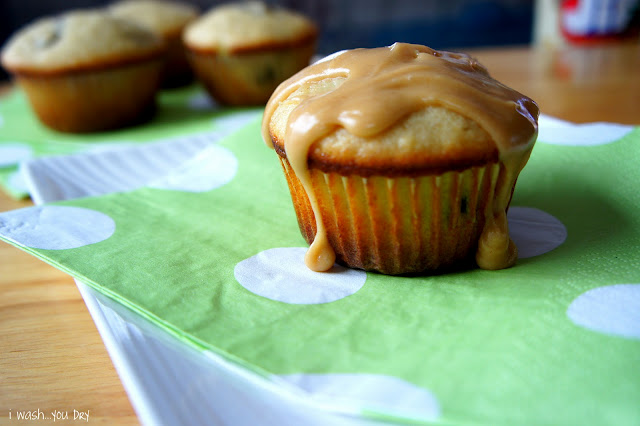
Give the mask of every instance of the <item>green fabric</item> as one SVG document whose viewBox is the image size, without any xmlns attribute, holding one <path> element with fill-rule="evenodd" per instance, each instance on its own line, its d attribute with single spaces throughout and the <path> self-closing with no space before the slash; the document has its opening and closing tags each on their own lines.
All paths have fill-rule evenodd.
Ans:
<svg viewBox="0 0 640 426">
<path fill-rule="evenodd" d="M 304 246 L 277 156 L 262 143 L 257 121 L 229 137 L 222 144 L 237 156 L 239 167 L 236 177 L 228 184 L 208 192 L 194 193 L 147 188 L 57 204 L 90 208 L 105 213 L 116 221 L 115 235 L 101 242 L 72 250 L 24 249 L 142 314 L 187 343 L 216 352 L 261 375 L 304 373 L 365 373 L 391 375 L 431 391 L 438 399 L 442 414 L 434 423 L 628 425 L 640 422 L 640 339 L 604 334 L 578 326 L 566 317 L 570 302 L 589 289 L 618 283 L 640 283 L 640 190 L 640 127 L 614 143 L 589 147 L 561 146 L 538 142 L 518 182 L 512 205 L 538 208 L 558 218 L 568 228 L 566 242 L 547 254 L 519 260 L 515 267 L 498 271 L 475 270 L 424 277 L 390 277 L 368 272 L 364 286 L 354 294 L 329 304 L 296 305 L 270 300 L 247 291 L 233 278 L 236 263 L 269 248 Z M 389 420 L 389 413 L 373 411 L 362 415 Z"/>
<path fill-rule="evenodd" d="M 26 96 L 22 90 L 14 89 L 0 100 L 0 147 L 18 143 L 31 148 L 33 157 L 70 154 L 93 149 L 109 144 L 141 143 L 199 132 L 213 130 L 215 118 L 230 114 L 240 109 L 191 108 L 188 103 L 190 99 L 200 96 L 206 96 L 200 86 L 194 85 L 189 87 L 159 92 L 157 99 L 157 111 L 153 118 L 146 123 L 113 131 L 77 134 L 56 132 L 41 124 L 29 106 Z M 4 166 L 0 165 L 0 184 L 6 192 L 16 198 L 20 198 L 28 196 L 24 189 L 11 184 L 11 178 L 17 169 L 17 163 Z"/>
</svg>

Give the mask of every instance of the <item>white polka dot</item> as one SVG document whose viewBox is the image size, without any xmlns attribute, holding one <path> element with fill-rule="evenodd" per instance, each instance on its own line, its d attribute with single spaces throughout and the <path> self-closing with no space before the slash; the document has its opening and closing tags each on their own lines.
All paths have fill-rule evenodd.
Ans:
<svg viewBox="0 0 640 426">
<path fill-rule="evenodd" d="M 567 310 L 567 315 L 572 322 L 593 331 L 629 338 L 640 339 L 640 284 L 619 284 L 594 288 L 585 292 L 572 301 Z"/>
<path fill-rule="evenodd" d="M 314 272 L 307 268 L 303 259 L 307 249 L 300 247 L 292 248 L 277 248 L 269 249 L 238 263 L 235 268 L 234 272 L 236 280 L 246 289 L 261 296 L 274 300 L 292 304 L 316 304 L 332 302 L 344 298 L 357 292 L 364 284 L 366 280 L 366 272 L 360 270 L 350 269 L 336 264 L 329 272 Z"/>
<path fill-rule="evenodd" d="M 217 103 L 205 92 L 199 92 L 188 99 L 187 103 L 187 107 L 193 110 L 212 110 L 218 107 Z"/>
<path fill-rule="evenodd" d="M 234 154 L 226 148 L 217 145 L 213 145 L 208 147 L 193 158 L 187 161 L 166 176 L 150 185 L 150 187 L 158 189 L 175 190 L 194 192 L 202 192 L 212 190 L 222 186 L 230 182 L 236 174 L 238 166 L 238 161 Z"/>
<path fill-rule="evenodd" d="M 577 146 L 591 146 L 611 143 L 620 139 L 633 130 L 633 126 L 611 123 L 596 122 L 594 123 L 576 124 L 545 115 L 541 115 L 539 119 L 539 130 L 538 141 L 551 144 Z"/>
<path fill-rule="evenodd" d="M 31 157 L 33 152 L 32 148 L 25 144 L 17 142 L 10 142 L 8 143 L 3 143 L 0 147 L 0 167 L 4 167 L 16 164 Z"/>
<path fill-rule="evenodd" d="M 404 417 L 425 420 L 433 420 L 440 416 L 440 406 L 436 397 L 429 391 L 395 377 L 382 375 L 366 374 L 292 374 L 279 376 L 283 380 L 307 392 L 312 399 L 323 404 L 329 404 L 340 407 L 345 411 L 360 412 L 364 410 L 373 411 Z"/>
<path fill-rule="evenodd" d="M 534 257 L 548 252 L 560 246 L 567 239 L 567 231 L 565 226 L 555 217 L 539 209 L 527 207 L 510 207 L 507 215 L 508 219 L 510 235 L 518 249 L 518 257 L 523 258 Z"/>
<path fill-rule="evenodd" d="M 14 210 L 0 214 L 0 233 L 9 239 L 21 245 L 38 249 L 58 250 L 76 248 L 106 240 L 115 232 L 115 222 L 106 214 L 93 210 L 77 207 L 46 205 Z"/>
<path fill-rule="evenodd" d="M 19 169 L 9 175 L 7 184 L 13 189 L 27 193 L 29 192 L 26 181 L 25 181 L 23 173 Z"/>
</svg>

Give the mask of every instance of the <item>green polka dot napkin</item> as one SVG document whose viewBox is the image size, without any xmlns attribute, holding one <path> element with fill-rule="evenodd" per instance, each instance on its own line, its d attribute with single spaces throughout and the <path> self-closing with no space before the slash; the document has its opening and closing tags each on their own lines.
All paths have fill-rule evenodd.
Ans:
<svg viewBox="0 0 640 426">
<path fill-rule="evenodd" d="M 259 119 L 206 149 L 162 177 L 139 189 L 53 203 L 0 214 L 0 237 L 62 270 L 146 318 L 187 345 L 217 355 L 246 373 L 268 381 L 283 392 L 296 388 L 325 409 L 368 419 L 436 424 L 493 424 L 631 425 L 640 423 L 640 193 L 640 128 L 602 123 L 576 125 L 542 116 L 539 140 L 518 182 L 509 215 L 510 230 L 521 254 L 515 267 L 499 271 L 475 270 L 423 277 L 391 277 L 336 266 L 330 273 L 312 273 L 304 267 L 302 256 L 305 250 L 276 154 L 261 142 Z"/>
<path fill-rule="evenodd" d="M 27 188 L 22 176 L 18 171 L 18 164 L 36 157 L 49 156 L 114 149 L 162 139 L 173 139 L 197 134 L 202 141 L 206 138 L 213 141 L 225 134 L 229 124 L 224 122 L 229 115 L 246 109 L 223 109 L 216 106 L 199 86 L 194 85 L 186 88 L 162 91 L 158 96 L 156 113 L 152 120 L 142 125 L 129 127 L 114 131 L 80 134 L 63 133 L 54 131 L 41 124 L 30 108 L 25 93 L 18 89 L 12 90 L 8 95 L 0 98 L 0 186 L 9 194 L 16 198 L 28 196 Z"/>
</svg>

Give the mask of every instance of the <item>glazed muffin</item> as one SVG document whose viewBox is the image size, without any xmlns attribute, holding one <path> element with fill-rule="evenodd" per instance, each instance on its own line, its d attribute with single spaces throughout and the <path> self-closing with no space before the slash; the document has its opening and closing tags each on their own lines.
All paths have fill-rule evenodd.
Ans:
<svg viewBox="0 0 640 426">
<path fill-rule="evenodd" d="M 35 113 L 44 124 L 56 130 L 66 132 L 90 132 L 116 128 L 137 123 L 152 116 L 165 52 L 164 43 L 151 32 L 129 21 L 116 18 L 104 11 L 88 10 L 71 12 L 54 17 L 43 18 L 27 26 L 12 36 L 2 51 L 1 64 L 9 71 L 24 90 Z"/>
<path fill-rule="evenodd" d="M 308 65 L 315 48 L 317 33 L 315 25 L 307 18 L 299 14 L 279 8 L 272 8 L 257 2 L 222 5 L 213 9 L 188 26 L 184 34 L 184 42 L 189 52 L 188 57 L 197 76 L 213 98 L 224 104 L 233 105 L 257 105 L 266 103 L 274 89 L 284 80 Z"/>
<path fill-rule="evenodd" d="M 167 54 L 165 66 L 163 72 L 162 87 L 177 87 L 190 83 L 193 79 L 193 74 L 186 58 L 185 49 L 182 40 L 182 33 L 185 27 L 198 17 L 198 9 L 190 4 L 171 1 L 157 0 L 125 0 L 111 5 L 108 10 L 116 16 L 131 20 L 152 31 L 164 40 L 167 47 Z"/>
<path fill-rule="evenodd" d="M 397 43 L 389 47 L 344 51 L 310 66 L 281 84 L 267 103 L 263 120 L 263 138 L 277 153 L 286 177 L 302 235 L 311 246 L 305 257 L 306 264 L 315 271 L 326 271 L 337 261 L 351 267 L 391 274 L 421 273 L 468 265 L 473 262 L 483 269 L 500 269 L 513 265 L 518 251 L 509 236 L 506 214 L 518 174 L 527 162 L 537 135 L 538 108 L 532 100 L 492 79 L 485 68 L 472 58 L 462 54 L 436 51 L 424 46 Z"/>
</svg>

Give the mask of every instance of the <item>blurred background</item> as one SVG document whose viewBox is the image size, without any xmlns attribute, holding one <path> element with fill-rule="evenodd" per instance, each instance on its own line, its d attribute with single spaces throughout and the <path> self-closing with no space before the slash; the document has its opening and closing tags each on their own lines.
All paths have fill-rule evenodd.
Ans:
<svg viewBox="0 0 640 426">
<path fill-rule="evenodd" d="M 318 47 L 318 53 L 326 54 L 343 49 L 358 47 L 373 47 L 389 45 L 396 41 L 419 43 L 438 49 L 530 44 L 532 37 L 534 6 L 534 0 L 306 0 L 272 0 L 267 2 L 302 12 L 315 20 L 321 31 Z M 39 17 L 53 14 L 74 8 L 99 7 L 109 4 L 110 0 L 0 0 L 0 45 L 4 45 L 7 38 L 19 28 Z M 226 3 L 230 0 L 185 0 L 204 11 L 218 4 Z M 3 70 L 0 78 L 7 78 Z"/>
<path fill-rule="evenodd" d="M 530 44 L 556 46 L 567 43 L 577 45 L 631 38 L 637 40 L 640 32 L 640 0 L 347 0 L 263 0 L 264 2 L 298 11 L 312 18 L 321 28 L 317 54 L 328 54 L 339 50 L 360 47 L 375 47 L 389 45 L 396 41 L 424 44 L 436 49 L 459 50 L 484 47 L 499 47 Z M 77 8 L 103 7 L 113 0 L 0 0 L 0 47 L 13 32 L 37 18 Z M 195 5 L 203 12 L 215 6 L 233 0 L 181 0 Z M 0 81 L 9 78 L 0 66 Z"/>
</svg>

